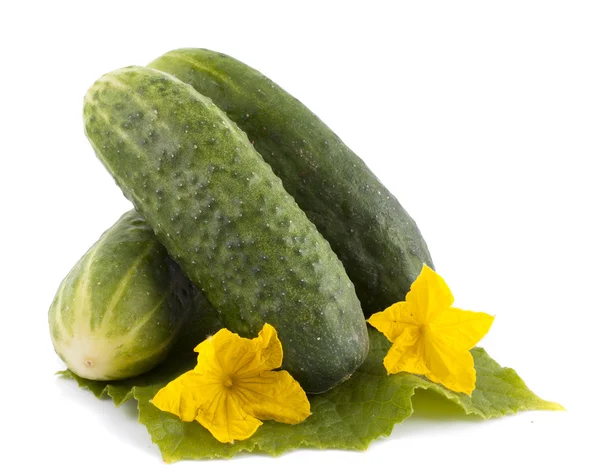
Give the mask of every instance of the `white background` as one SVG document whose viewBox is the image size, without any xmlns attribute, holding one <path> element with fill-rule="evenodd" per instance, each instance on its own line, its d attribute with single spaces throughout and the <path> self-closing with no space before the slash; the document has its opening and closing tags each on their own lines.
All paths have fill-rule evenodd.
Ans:
<svg viewBox="0 0 600 476">
<path fill-rule="evenodd" d="M 600 13 L 597 2 L 564 1 L 442 2 L 207 2 L 120 2 L 3 2 L 0 8 L 0 136 L 2 301 L 0 474 L 24 474 L 36 470 L 52 474 L 320 474 L 325 471 L 341 474 L 597 474 L 598 393 L 599 239 L 598 227 L 600 136 Z M 82 131 L 82 99 L 88 87 L 102 74 L 125 65 L 146 63 L 170 49 L 190 46 L 220 50 L 261 70 L 315 111 L 376 173 L 412 215 L 427 240 L 437 268 L 453 290 L 458 306 L 496 314 L 496 322 L 482 344 L 500 364 L 514 367 L 537 394 L 564 404 L 568 412 L 531 412 L 488 422 L 465 419 L 440 421 L 417 415 L 395 429 L 391 437 L 373 444 L 367 452 L 299 451 L 279 457 L 245 456 L 226 461 L 163 464 L 144 427 L 137 424 L 134 404 L 118 409 L 52 374 L 64 366 L 53 351 L 47 328 L 47 309 L 62 278 L 99 235 L 130 207 L 92 152 Z"/>
</svg>

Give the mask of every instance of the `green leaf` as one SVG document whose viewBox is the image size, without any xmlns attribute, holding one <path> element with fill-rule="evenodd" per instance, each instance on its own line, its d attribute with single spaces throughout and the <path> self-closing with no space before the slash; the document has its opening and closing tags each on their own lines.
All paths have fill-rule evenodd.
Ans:
<svg viewBox="0 0 600 476">
<path fill-rule="evenodd" d="M 471 397 L 453 392 L 424 378 L 409 374 L 387 375 L 382 363 L 390 344 L 382 334 L 370 328 L 371 349 L 368 359 L 352 378 L 324 394 L 311 396 L 311 416 L 299 425 L 287 425 L 267 420 L 250 439 L 232 444 L 220 444 L 209 432 L 196 422 L 188 423 L 182 422 L 175 416 L 158 410 L 150 402 L 155 393 L 169 381 L 195 365 L 195 354 L 189 351 L 201 340 L 194 340 L 195 334 L 187 335 L 188 348 L 184 342 L 163 365 L 143 376 L 118 383 L 90 382 L 73 376 L 81 386 L 87 387 L 97 395 L 108 394 L 118 405 L 133 396 L 138 402 L 139 421 L 147 427 L 153 442 L 159 445 L 164 461 L 171 462 L 187 459 L 229 458 L 242 451 L 267 453 L 275 456 L 299 447 L 365 450 L 373 440 L 390 434 L 394 426 L 412 414 L 413 410 L 411 399 L 418 388 L 435 392 L 453 402 L 466 414 L 473 414 L 483 418 L 497 417 L 525 410 L 562 410 L 560 405 L 542 400 L 530 391 L 514 370 L 501 367 L 483 349 L 477 348 L 472 350 L 477 373 L 477 386 Z"/>
</svg>

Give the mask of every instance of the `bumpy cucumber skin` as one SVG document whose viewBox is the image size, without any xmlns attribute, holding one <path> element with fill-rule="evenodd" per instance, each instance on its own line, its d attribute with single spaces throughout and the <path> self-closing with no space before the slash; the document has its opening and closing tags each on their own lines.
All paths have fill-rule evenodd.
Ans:
<svg viewBox="0 0 600 476">
<path fill-rule="evenodd" d="M 434 267 L 427 246 L 416 224 L 396 199 L 357 156 L 320 120 L 300 102 L 259 72 L 229 56 L 204 49 L 180 49 L 169 52 L 150 63 L 149 67 L 170 73 L 210 98 L 246 133 L 256 149 L 281 179 L 284 186 L 327 240 L 344 265 L 353 283 L 367 317 L 403 299 L 425 264 Z"/>
<path fill-rule="evenodd" d="M 90 249 L 76 264 L 62 282 L 50 307 L 48 316 L 51 338 L 56 352 L 72 371 L 82 377 L 95 380 L 115 380 L 137 376 L 151 369 L 164 360 L 190 315 L 202 313 L 202 308 L 211 313 L 208 303 L 198 307 L 199 291 L 183 274 L 156 238 L 152 230 L 133 209 L 121 217 Z"/>
<path fill-rule="evenodd" d="M 129 67 L 105 75 L 91 87 L 85 99 L 84 114 L 86 133 L 100 159 L 167 249 L 190 279 L 201 287 L 227 328 L 244 336 L 256 336 L 266 321 L 277 329 L 284 349 L 284 367 L 299 381 L 306 392 L 323 392 L 349 377 L 367 356 L 368 336 L 359 300 L 342 264 L 326 241 L 283 187 L 280 180 L 254 149 L 243 132 L 210 100 L 173 76 L 147 68 Z"/>
</svg>

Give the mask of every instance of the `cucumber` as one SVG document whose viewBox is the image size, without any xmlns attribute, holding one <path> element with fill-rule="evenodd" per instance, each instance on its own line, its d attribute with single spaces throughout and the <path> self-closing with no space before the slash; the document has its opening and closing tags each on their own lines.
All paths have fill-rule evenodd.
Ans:
<svg viewBox="0 0 600 476">
<path fill-rule="evenodd" d="M 150 228 L 133 209 L 121 217 L 77 263 L 62 282 L 50 307 L 48 317 L 50 332 L 55 351 L 71 371 L 81 377 L 93 380 L 115 380 L 137 376 L 151 369 L 163 360 L 178 336 L 183 324 L 193 315 L 212 312 L 207 302 L 200 306 L 201 293 L 183 274 L 158 241 Z"/>
<path fill-rule="evenodd" d="M 245 337 L 256 336 L 266 321 L 277 329 L 284 351 L 284 367 L 299 381 L 306 392 L 323 392 L 349 377 L 367 356 L 368 336 L 359 300 L 342 264 L 329 245 L 283 187 L 280 180 L 254 149 L 243 132 L 210 100 L 173 76 L 149 68 L 127 67 L 102 76 L 88 91 L 84 104 L 85 131 L 98 156 L 122 190 L 153 229 L 161 242 L 191 280 L 202 288 L 227 328 Z"/>
<path fill-rule="evenodd" d="M 327 240 L 344 265 L 347 273 L 355 285 L 366 316 L 382 310 L 403 299 L 421 270 L 424 263 L 433 268 L 433 264 L 426 244 L 415 222 L 394 197 L 360 159 L 320 120 L 300 102 L 258 71 L 231 57 L 204 49 L 180 49 L 169 52 L 150 63 L 150 67 L 172 74 L 212 99 L 246 133 L 256 149 L 281 179 L 284 186 Z"/>
</svg>

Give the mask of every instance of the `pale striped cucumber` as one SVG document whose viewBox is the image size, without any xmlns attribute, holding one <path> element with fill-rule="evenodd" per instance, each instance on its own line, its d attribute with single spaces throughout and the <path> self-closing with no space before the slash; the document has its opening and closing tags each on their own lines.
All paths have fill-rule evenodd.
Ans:
<svg viewBox="0 0 600 476">
<path fill-rule="evenodd" d="M 307 107 L 257 70 L 229 56 L 208 50 L 191 48 L 171 51 L 151 62 L 149 66 L 174 75 L 208 97 L 245 131 L 257 150 L 280 178 L 284 186 L 327 240 L 344 265 L 347 273 L 353 282 L 367 317 L 403 299 L 425 263 L 434 267 L 427 246 L 415 222 L 397 200 L 349 147 Z M 357 91 L 357 97 L 363 97 L 369 91 Z M 349 112 L 356 98 L 349 98 Z M 399 181 L 416 179 L 402 176 Z M 374 120 L 359 116 L 355 120 Z"/>
<path fill-rule="evenodd" d="M 123 191 L 149 223 L 159 239 L 193 282 L 200 286 L 226 326 L 244 336 L 255 336 L 266 321 L 276 327 L 284 348 L 284 366 L 308 392 L 323 392 L 350 376 L 366 357 L 368 349 L 367 329 L 354 287 L 328 243 L 284 189 L 280 180 L 250 144 L 245 133 L 208 99 L 186 84 L 167 74 L 147 68 L 129 67 L 105 75 L 91 87 L 85 98 L 84 115 L 86 133 L 99 157 Z"/>
<path fill-rule="evenodd" d="M 200 319 L 204 313 L 214 312 L 198 290 L 183 274 L 177 265 L 171 260 L 151 229 L 133 209 L 121 217 L 77 263 L 62 282 L 49 310 L 49 327 L 54 349 L 70 370 L 81 377 L 94 380 L 112 380 L 132 377 L 148 371 L 163 360 L 178 336 L 183 325 L 191 315 Z"/>
</svg>

